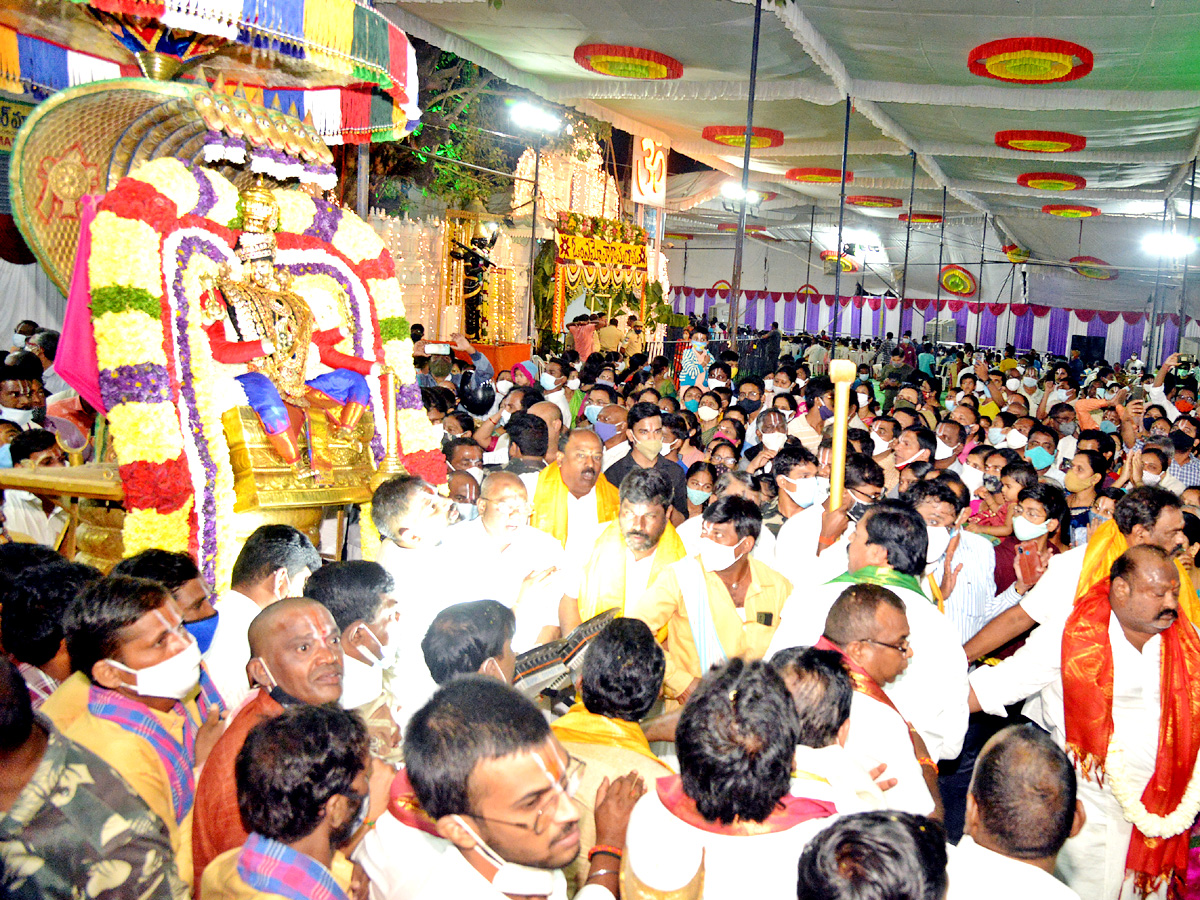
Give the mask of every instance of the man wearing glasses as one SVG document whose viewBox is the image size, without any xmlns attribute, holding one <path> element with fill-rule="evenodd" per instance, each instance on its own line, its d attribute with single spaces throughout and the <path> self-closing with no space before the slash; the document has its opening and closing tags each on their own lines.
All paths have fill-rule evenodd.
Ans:
<svg viewBox="0 0 1200 900">
<path fill-rule="evenodd" d="M 889 698 L 924 741 L 931 760 L 953 759 L 960 753 L 968 722 L 968 695 L 967 672 L 953 648 L 961 647 L 961 639 L 952 621 L 938 609 L 922 579 L 926 570 L 929 538 L 925 522 L 909 502 L 902 500 L 881 500 L 867 508 L 856 523 L 847 547 L 847 571 L 824 584 L 809 576 L 805 590 L 794 595 L 782 611 L 781 622 L 768 650 L 767 659 L 783 648 L 814 645 L 823 634 L 827 615 L 844 589 L 851 584 L 873 584 L 888 588 L 903 601 L 911 630 L 912 664 L 894 673 L 884 688 Z"/>
<path fill-rule="evenodd" d="M 572 799 L 578 789 L 584 763 L 569 756 L 550 730 L 540 711 L 516 691 L 490 678 L 469 675 L 445 684 L 409 723 L 404 746 L 407 773 L 418 802 L 445 843 L 425 871 L 424 883 L 411 894 L 412 899 L 502 900 L 506 895 L 558 899 L 566 897 L 566 881 L 560 869 L 574 861 L 580 850 L 580 813 Z M 595 797 L 596 847 L 591 851 L 586 884 L 575 896 L 580 900 L 610 900 L 618 895 L 618 879 L 629 814 L 645 788 L 641 778 L 632 773 L 602 784 Z"/>
<path fill-rule="evenodd" d="M 558 637 L 559 604 L 563 595 L 561 575 L 565 568 L 563 547 L 553 536 L 527 524 L 530 508 L 525 484 L 518 475 L 508 472 L 493 472 L 484 479 L 478 502 L 479 515 L 477 519 L 456 526 L 448 532 L 444 548 L 455 571 L 456 601 L 494 599 L 511 608 L 516 616 L 516 629 L 512 642 L 514 652 L 518 654 Z"/>
<path fill-rule="evenodd" d="M 896 780 L 886 794 L 887 806 L 920 815 L 942 816 L 936 767 L 923 742 L 883 690 L 905 672 L 913 656 L 906 605 L 893 590 L 867 582 L 845 588 L 830 609 L 817 648 L 839 652 L 851 676 L 854 690 L 845 749 L 867 771 L 886 763 L 883 778 Z"/>
</svg>

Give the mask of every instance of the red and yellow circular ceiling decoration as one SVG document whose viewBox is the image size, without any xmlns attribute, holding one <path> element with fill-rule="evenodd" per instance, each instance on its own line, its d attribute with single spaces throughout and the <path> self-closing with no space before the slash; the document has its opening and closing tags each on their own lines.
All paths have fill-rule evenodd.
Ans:
<svg viewBox="0 0 1200 900">
<path fill-rule="evenodd" d="M 914 211 L 911 218 L 912 224 L 939 224 L 942 220 L 942 215 L 937 213 Z M 905 222 L 909 221 L 909 214 L 903 213 L 898 216 L 898 220 Z"/>
<path fill-rule="evenodd" d="M 683 66 L 678 60 L 652 50 L 631 46 L 600 44 L 579 45 L 574 52 L 574 60 L 586 70 L 611 77 L 651 80 L 666 80 L 680 78 L 683 72 Z"/>
<path fill-rule="evenodd" d="M 724 126 L 710 125 L 703 128 L 702 137 L 708 141 L 732 147 L 745 148 L 745 126 Z M 751 130 L 751 150 L 782 146 L 784 140 L 784 135 L 782 131 L 764 127 L 754 126 Z"/>
<path fill-rule="evenodd" d="M 738 228 L 737 224 L 733 223 L 718 223 L 718 232 L 725 233 L 736 232 Z M 754 224 L 746 224 L 745 229 L 746 233 L 762 233 L 766 231 L 766 226 Z"/>
<path fill-rule="evenodd" d="M 841 169 L 804 167 L 791 169 L 786 172 L 785 177 L 790 180 L 809 183 L 841 183 Z M 853 172 L 848 170 L 846 174 L 846 183 L 853 182 Z"/>
<path fill-rule="evenodd" d="M 1034 153 L 1055 153 L 1079 151 L 1086 147 L 1086 137 L 1064 132 L 1032 130 L 1008 130 L 997 132 L 994 137 L 995 144 L 1003 148 Z"/>
<path fill-rule="evenodd" d="M 1092 71 L 1094 61 L 1092 51 L 1073 42 L 1043 37 L 1019 37 L 993 41 L 977 46 L 969 53 L 968 62 L 969 69 L 973 74 L 1008 82 L 1033 84 L 1072 81 L 1084 77 Z"/>
<path fill-rule="evenodd" d="M 1022 186 L 1041 190 L 1064 191 L 1078 190 L 1087 186 L 1086 178 L 1068 173 L 1040 172 L 1028 172 L 1017 176 L 1017 183 Z"/>
<path fill-rule="evenodd" d="M 839 255 L 836 251 L 830 250 L 825 250 L 819 254 L 822 261 L 838 258 L 842 272 L 857 272 L 859 269 L 859 262 L 852 257 L 844 255 Z"/>
<path fill-rule="evenodd" d="M 664 238 L 668 240 L 688 241 L 694 239 L 695 235 L 691 233 L 668 232 L 664 234 Z"/>
<path fill-rule="evenodd" d="M 973 296 L 977 289 L 977 283 L 975 277 L 963 267 L 953 264 L 943 267 L 940 274 L 941 286 L 952 294 L 959 296 Z"/>
<path fill-rule="evenodd" d="M 1048 204 L 1041 207 L 1044 213 L 1061 217 L 1075 219 L 1101 216 L 1101 210 L 1095 207 L 1074 204 Z"/>
<path fill-rule="evenodd" d="M 1069 260 L 1074 271 L 1078 274 L 1089 279 L 1106 281 L 1114 280 L 1119 276 L 1119 272 L 1104 260 L 1090 256 L 1077 256 Z"/>
<path fill-rule="evenodd" d="M 904 204 L 900 199 L 883 196 L 863 195 L 852 195 L 846 197 L 846 203 L 854 206 L 868 208 L 898 208 Z"/>
<path fill-rule="evenodd" d="M 1030 257 L 1030 251 L 1015 244 L 1006 244 L 1001 248 L 1011 263 L 1018 264 L 1026 262 Z"/>
</svg>

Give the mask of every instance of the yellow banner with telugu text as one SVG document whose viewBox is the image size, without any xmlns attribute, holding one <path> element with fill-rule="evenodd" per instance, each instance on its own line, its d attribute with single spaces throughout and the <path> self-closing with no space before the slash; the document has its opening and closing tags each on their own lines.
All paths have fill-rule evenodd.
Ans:
<svg viewBox="0 0 1200 900">
<path fill-rule="evenodd" d="M 578 262 L 609 266 L 620 266 L 645 270 L 647 266 L 647 246 L 604 241 L 579 235 L 566 235 L 561 233 L 556 236 L 559 262 Z"/>
</svg>

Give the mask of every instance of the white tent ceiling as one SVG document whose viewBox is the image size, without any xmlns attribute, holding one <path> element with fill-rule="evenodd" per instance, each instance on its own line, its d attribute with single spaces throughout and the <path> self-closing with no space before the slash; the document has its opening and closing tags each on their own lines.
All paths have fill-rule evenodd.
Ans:
<svg viewBox="0 0 1200 900">
<path fill-rule="evenodd" d="M 752 152 L 752 184 L 779 193 L 751 220 L 785 242 L 777 251 L 807 254 L 808 225 L 815 205 L 817 250 L 835 245 L 838 186 L 796 183 L 784 177 L 792 167 L 840 168 L 845 96 L 853 97 L 847 167 L 855 173 L 847 193 L 881 194 L 907 202 L 913 151 L 918 162 L 914 209 L 940 213 L 946 187 L 948 215 L 943 260 L 979 272 L 982 216 L 989 215 L 980 298 L 1007 299 L 1009 273 L 999 247 L 1010 242 L 1028 248 L 1043 266 L 1030 268 L 1031 299 L 1055 304 L 1142 307 L 1157 279 L 1167 292 L 1180 280 L 1177 265 L 1161 273 L 1140 245 L 1144 236 L 1159 231 L 1165 202 L 1168 226 L 1183 230 L 1188 209 L 1187 173 L 1200 141 L 1200 6 L 1169 0 L 838 0 L 767 3 L 763 11 L 755 124 L 783 131 L 783 145 Z M 514 84 L 604 119 L 625 130 L 667 141 L 674 149 L 735 177 L 740 171 L 743 151 L 703 140 L 704 125 L 745 125 L 754 5 L 743 0 L 506 0 L 498 10 L 481 0 L 380 3 L 380 8 L 409 33 L 477 62 Z M 1094 67 L 1084 78 L 1060 83 L 1018 84 L 972 74 L 967 63 L 972 49 L 988 41 L 1039 36 L 1079 44 L 1093 53 Z M 577 46 L 596 43 L 643 47 L 678 59 L 683 77 L 662 81 L 614 78 L 586 71 L 572 57 Z M 683 175 L 674 186 L 670 230 L 704 234 L 735 218 L 711 195 L 717 186 L 709 179 Z M 878 234 L 889 265 L 898 269 L 904 257 L 905 228 L 896 209 L 847 208 L 847 227 Z M 1030 153 L 998 146 L 994 135 L 1003 130 L 1063 131 L 1086 137 L 1086 148 L 1068 153 Z M 939 246 L 937 225 L 913 228 L 908 289 L 923 296 L 934 291 Z M 1078 255 L 1101 257 L 1121 269 L 1120 279 L 1102 283 L 1080 277 L 1062 264 Z M 1069 173 L 1087 179 L 1081 190 L 1055 191 L 1019 186 L 1017 176 L 1029 172 Z M 1084 220 L 1060 219 L 1040 211 L 1047 202 L 1097 206 L 1104 215 Z M 1194 278 L 1188 292 L 1200 307 L 1200 278 Z"/>
</svg>

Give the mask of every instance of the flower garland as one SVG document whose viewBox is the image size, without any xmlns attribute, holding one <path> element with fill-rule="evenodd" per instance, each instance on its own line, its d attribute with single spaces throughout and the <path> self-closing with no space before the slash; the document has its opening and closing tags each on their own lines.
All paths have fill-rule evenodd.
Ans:
<svg viewBox="0 0 1200 900">
<path fill-rule="evenodd" d="M 728 126 L 710 125 L 704 127 L 702 131 L 702 139 L 729 147 L 745 148 L 745 126 Z M 751 149 L 775 148 L 784 144 L 785 137 L 783 132 L 777 129 L 758 126 L 751 126 Z"/>
<path fill-rule="evenodd" d="M 1193 772 L 1186 790 L 1174 811 L 1164 817 L 1149 812 L 1129 784 L 1125 764 L 1125 750 L 1113 735 L 1108 746 L 1104 766 L 1110 789 L 1120 805 L 1125 819 L 1132 824 L 1147 838 L 1170 838 L 1190 829 L 1200 813 L 1200 765 Z"/>
<path fill-rule="evenodd" d="M 230 369 L 213 361 L 196 302 L 223 263 L 238 268 L 234 254 L 237 189 L 220 175 L 166 157 L 147 163 L 105 195 L 90 229 L 94 252 L 88 261 L 99 380 L 125 492 L 124 550 L 127 556 L 152 547 L 194 553 L 205 578 L 221 591 L 228 586 L 235 548 L 221 546 L 217 537 L 235 530 L 233 476 L 221 414 L 246 400 Z M 315 291 L 314 302 L 339 292 L 347 298 L 347 335 L 338 348 L 364 358 L 385 359 L 399 376 L 397 425 L 405 466 L 436 483 L 444 482 L 446 465 L 420 401 L 408 332 L 393 263 L 376 233 L 357 217 L 297 191 L 275 191 L 282 215 L 277 262 Z M 386 420 L 378 378 L 369 378 L 372 410 L 378 430 Z M 371 440 L 376 461 L 384 454 L 379 430 Z"/>
<path fill-rule="evenodd" d="M 842 175 L 841 169 L 813 167 L 801 167 L 788 170 L 785 174 L 785 179 L 809 183 L 840 183 Z M 847 184 L 852 183 L 854 179 L 854 171 L 847 170 L 845 174 L 845 180 Z"/>
<path fill-rule="evenodd" d="M 683 65 L 674 58 L 650 49 L 621 45 L 588 44 L 576 46 L 573 56 L 576 63 L 588 71 L 612 77 L 657 80 L 670 80 L 682 77 Z"/>
</svg>

